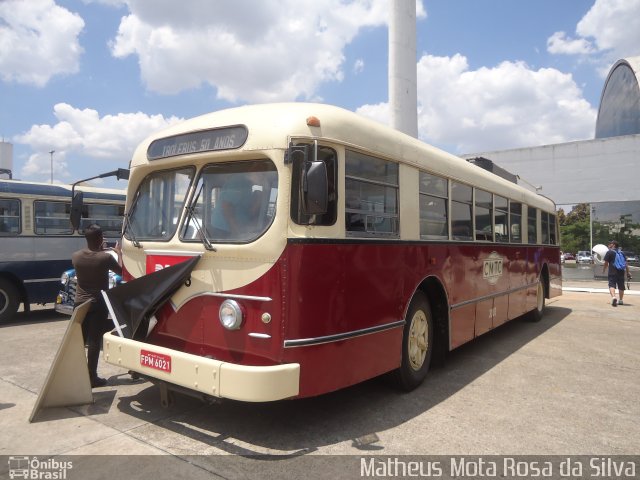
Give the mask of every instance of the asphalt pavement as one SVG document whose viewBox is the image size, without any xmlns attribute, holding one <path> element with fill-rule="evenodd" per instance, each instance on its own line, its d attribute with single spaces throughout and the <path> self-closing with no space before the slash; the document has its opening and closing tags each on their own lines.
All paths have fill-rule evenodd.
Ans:
<svg viewBox="0 0 640 480">
<path fill-rule="evenodd" d="M 309 399 L 252 404 L 230 401 L 207 404 L 180 394 L 170 409 L 161 408 L 158 388 L 147 382 L 132 379 L 126 372 L 101 362 L 99 372 L 109 380 L 108 386 L 93 390 L 94 402 L 90 405 L 44 409 L 32 424 L 28 420 L 67 325 L 67 318 L 45 308 L 22 314 L 13 323 L 0 327 L 0 477 L 20 476 L 19 463 L 29 462 L 41 472 L 64 471 L 65 478 L 212 478 L 360 478 L 363 458 L 386 458 L 390 456 L 459 455 L 499 455 L 606 456 L 627 455 L 640 471 L 640 299 L 632 283 L 624 306 L 611 307 L 606 282 L 566 276 L 564 295 L 548 302 L 544 320 L 534 324 L 517 319 L 449 353 L 443 364 L 434 367 L 423 385 L 411 393 L 398 392 L 383 379 L 375 379 L 341 391 Z"/>
</svg>

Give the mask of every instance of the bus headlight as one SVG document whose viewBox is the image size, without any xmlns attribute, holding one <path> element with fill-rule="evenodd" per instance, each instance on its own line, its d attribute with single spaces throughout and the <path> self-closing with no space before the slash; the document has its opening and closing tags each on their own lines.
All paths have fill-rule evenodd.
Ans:
<svg viewBox="0 0 640 480">
<path fill-rule="evenodd" d="M 224 328 L 231 330 L 236 330 L 241 327 L 243 319 L 242 311 L 240 305 L 234 300 L 227 299 L 220 305 L 219 314 L 220 321 Z"/>
<path fill-rule="evenodd" d="M 66 285 L 69 281 L 69 274 L 66 272 L 64 272 L 61 276 L 61 283 L 62 285 Z"/>
</svg>

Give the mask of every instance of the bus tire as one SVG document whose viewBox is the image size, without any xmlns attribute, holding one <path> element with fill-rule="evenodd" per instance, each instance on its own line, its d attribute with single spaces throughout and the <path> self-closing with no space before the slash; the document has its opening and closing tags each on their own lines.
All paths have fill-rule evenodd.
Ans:
<svg viewBox="0 0 640 480">
<path fill-rule="evenodd" d="M 536 292 L 536 305 L 535 309 L 528 313 L 527 320 L 534 322 L 538 322 L 542 319 L 544 312 L 546 304 L 545 303 L 545 288 L 542 276 L 540 276 L 537 283 Z"/>
<path fill-rule="evenodd" d="M 428 298 L 421 292 L 416 292 L 409 306 L 403 332 L 402 347 L 402 359 L 400 368 L 394 372 L 396 384 L 405 391 L 411 391 L 422 383 L 428 372 L 434 347 L 434 321 Z"/>
<path fill-rule="evenodd" d="M 18 288 L 9 280 L 4 278 L 0 278 L 0 323 L 4 323 L 8 321 L 17 313 L 20 302 Z"/>
</svg>

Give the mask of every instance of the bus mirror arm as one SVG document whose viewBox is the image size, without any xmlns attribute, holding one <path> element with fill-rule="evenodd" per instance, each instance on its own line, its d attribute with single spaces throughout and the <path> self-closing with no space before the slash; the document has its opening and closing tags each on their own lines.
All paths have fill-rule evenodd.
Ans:
<svg viewBox="0 0 640 480">
<path fill-rule="evenodd" d="M 119 180 L 129 180 L 130 169 L 117 168 L 119 169 L 77 181 L 72 184 L 71 194 L 72 200 L 70 218 L 70 222 L 74 231 L 79 229 L 83 205 L 83 197 L 82 192 L 75 193 L 75 188 L 78 184 L 89 181 L 94 179 L 103 178 L 114 176 Z"/>
<path fill-rule="evenodd" d="M 302 161 L 303 162 L 307 160 L 309 156 L 309 145 L 294 145 L 291 142 L 288 149 L 286 152 L 284 162 L 286 164 L 291 164 L 298 161 Z"/>
</svg>

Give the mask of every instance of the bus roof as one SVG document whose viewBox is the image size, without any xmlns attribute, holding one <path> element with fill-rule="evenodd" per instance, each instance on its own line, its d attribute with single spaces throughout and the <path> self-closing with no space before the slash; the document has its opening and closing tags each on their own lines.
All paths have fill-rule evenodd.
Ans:
<svg viewBox="0 0 640 480">
<path fill-rule="evenodd" d="M 59 197 L 66 197 L 70 199 L 71 193 L 71 185 L 61 184 L 52 184 L 14 180 L 0 180 L 0 194 L 31 195 L 35 195 Z M 95 199 L 99 199 L 120 200 L 124 202 L 126 194 L 125 190 L 112 189 L 78 185 L 75 191 L 82 191 L 84 198 Z"/>
<path fill-rule="evenodd" d="M 247 139 L 242 147 L 244 151 L 287 148 L 289 138 L 318 138 L 375 154 L 390 160 L 411 165 L 435 174 L 448 177 L 456 181 L 463 182 L 530 205 L 550 211 L 555 211 L 555 204 L 548 198 L 508 181 L 461 158 L 441 150 L 380 123 L 339 107 L 314 103 L 279 103 L 250 105 L 218 111 L 190 119 L 163 130 L 149 137 L 138 146 L 131 163 L 132 168 L 149 163 L 147 156 L 148 147 L 155 140 L 181 134 L 228 126 L 245 125 L 248 131 Z M 153 160 L 154 164 L 167 166 L 175 163 L 176 157 Z M 310 126 L 306 120 L 310 117 L 317 117 L 321 126 Z"/>
</svg>

